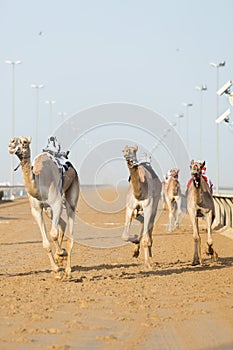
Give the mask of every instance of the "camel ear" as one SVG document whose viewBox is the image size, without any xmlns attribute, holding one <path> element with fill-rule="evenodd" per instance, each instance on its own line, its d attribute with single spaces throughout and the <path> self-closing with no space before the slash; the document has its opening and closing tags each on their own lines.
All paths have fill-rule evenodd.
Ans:
<svg viewBox="0 0 233 350">
<path fill-rule="evenodd" d="M 191 160 L 190 168 L 191 170 L 193 163 L 194 165 L 194 160 Z"/>
<path fill-rule="evenodd" d="M 179 173 L 180 169 L 177 169 L 177 173 Z"/>
<path fill-rule="evenodd" d="M 202 169 L 205 165 L 205 161 L 204 161 L 201 166 Z"/>
<path fill-rule="evenodd" d="M 138 148 L 138 144 L 137 146 L 135 143 L 134 149 L 137 153 Z"/>
<path fill-rule="evenodd" d="M 30 135 L 28 138 L 28 142 L 31 143 L 32 137 Z"/>
<path fill-rule="evenodd" d="M 121 151 L 123 152 L 127 151 L 125 150 L 128 149 L 128 145 L 125 145 L 124 149 Z"/>
</svg>

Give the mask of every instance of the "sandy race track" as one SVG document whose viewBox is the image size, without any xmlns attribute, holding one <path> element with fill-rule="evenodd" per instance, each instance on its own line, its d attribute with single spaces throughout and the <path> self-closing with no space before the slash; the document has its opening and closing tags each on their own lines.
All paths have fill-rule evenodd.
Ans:
<svg viewBox="0 0 233 350">
<path fill-rule="evenodd" d="M 167 233 L 168 212 L 162 209 L 154 230 L 153 253 L 153 269 L 149 271 L 144 268 L 142 251 L 138 260 L 132 258 L 133 244 L 123 244 L 120 239 L 124 217 L 124 210 L 116 211 L 113 215 L 96 210 L 81 198 L 78 207 L 72 263 L 73 269 L 71 281 L 56 280 L 51 272 L 48 257 L 42 246 L 40 232 L 31 215 L 27 198 L 0 204 L 1 288 L 1 313 L 0 350 L 21 350 L 118 349 L 142 349 L 157 350 L 164 349 L 181 350 L 233 349 L 233 241 L 217 232 L 213 234 L 215 247 L 219 255 L 219 261 L 213 264 L 204 253 L 206 237 L 203 221 L 201 219 L 201 230 L 204 265 L 196 267 L 191 266 L 193 251 L 192 231 L 189 218 L 185 214 L 180 228 L 171 233 Z M 115 193 L 112 189 L 102 189 L 101 195 L 111 207 Z M 91 190 L 87 190 L 89 201 L 92 195 Z"/>
</svg>

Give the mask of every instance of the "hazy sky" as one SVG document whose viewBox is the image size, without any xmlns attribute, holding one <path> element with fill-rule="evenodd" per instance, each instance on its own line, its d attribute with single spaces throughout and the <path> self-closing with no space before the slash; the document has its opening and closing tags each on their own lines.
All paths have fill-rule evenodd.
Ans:
<svg viewBox="0 0 233 350">
<path fill-rule="evenodd" d="M 68 118 L 89 107 L 113 102 L 123 102 L 144 106 L 164 116 L 168 121 L 177 123 L 176 129 L 186 142 L 187 114 L 182 102 L 193 102 L 193 107 L 189 108 L 189 146 L 190 158 L 199 159 L 200 104 L 201 92 L 194 89 L 196 85 L 207 84 L 207 91 L 202 92 L 203 102 L 203 159 L 207 161 L 208 174 L 215 183 L 216 155 L 216 68 L 210 67 L 209 62 L 227 61 L 225 67 L 219 69 L 219 87 L 229 80 L 233 80 L 233 49 L 232 44 L 233 22 L 233 0 L 198 0 L 194 1 L 182 0 L 142 0 L 65 0 L 36 0 L 0 0 L 0 105 L 1 125 L 0 145 L 1 155 L 0 182 L 10 180 L 10 156 L 7 149 L 8 141 L 11 136 L 12 94 L 12 67 L 3 61 L 8 60 L 21 60 L 22 64 L 15 66 L 15 135 L 32 136 L 35 141 L 36 117 L 36 90 L 31 88 L 31 84 L 44 84 L 44 88 L 40 90 L 38 139 L 39 149 L 44 146 L 50 133 L 50 110 L 46 100 L 54 100 L 52 126 L 54 131 L 60 124 L 62 119 L 58 112 L 66 112 Z M 232 158 L 233 134 L 226 124 L 220 124 L 219 129 L 220 160 L 219 177 L 221 186 L 233 186 L 233 165 Z M 221 115 L 227 108 L 231 108 L 233 121 L 233 108 L 229 104 L 226 96 L 220 96 L 219 101 L 219 111 Z M 181 113 L 185 116 L 179 120 L 175 115 Z M 123 154 L 119 148 L 119 158 Z M 21 174 L 18 170 L 16 178 Z"/>
</svg>

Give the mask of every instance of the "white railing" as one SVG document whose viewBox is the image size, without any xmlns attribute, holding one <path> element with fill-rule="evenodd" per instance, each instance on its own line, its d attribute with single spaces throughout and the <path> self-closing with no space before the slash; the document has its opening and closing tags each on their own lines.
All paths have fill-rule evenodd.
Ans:
<svg viewBox="0 0 233 350">
<path fill-rule="evenodd" d="M 215 227 L 219 227 L 219 228 L 223 227 L 230 228 L 232 229 L 232 233 L 233 235 L 233 195 L 229 195 L 215 194 L 213 195 L 215 207 L 215 216 L 216 214 L 214 225 L 215 223 Z"/>
</svg>

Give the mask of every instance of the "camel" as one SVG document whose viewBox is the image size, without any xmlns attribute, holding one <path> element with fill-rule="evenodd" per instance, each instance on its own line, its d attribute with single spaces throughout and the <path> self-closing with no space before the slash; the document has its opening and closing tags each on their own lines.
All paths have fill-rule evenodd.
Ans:
<svg viewBox="0 0 233 350">
<path fill-rule="evenodd" d="M 63 259 L 67 259 L 67 263 L 65 269 L 65 278 L 71 278 L 71 253 L 73 245 L 73 231 L 75 212 L 79 196 L 79 181 L 77 173 L 70 162 L 67 161 L 67 154 L 60 152 L 60 147 L 55 137 L 50 137 L 48 144 L 44 151 L 36 156 L 32 167 L 31 162 L 31 153 L 30 149 L 31 137 L 25 137 L 21 136 L 10 140 L 8 148 L 10 154 L 14 154 L 19 158 L 25 187 L 29 200 L 32 214 L 36 221 L 40 229 L 42 235 L 43 247 L 47 252 L 50 262 L 52 271 L 55 272 L 56 278 L 62 278 L 61 268 Z M 50 235 L 55 247 L 54 255 L 47 234 L 43 215 L 43 211 L 50 215 L 51 221 L 51 226 Z M 67 251 L 61 247 L 66 226 L 66 222 L 61 217 L 63 205 L 66 209 L 68 230 L 67 239 Z M 62 164 L 67 167 L 64 172 Z"/>
<path fill-rule="evenodd" d="M 213 249 L 212 228 L 212 224 L 214 220 L 215 216 L 215 210 L 214 203 L 210 189 L 207 183 L 202 176 L 202 169 L 205 165 L 205 161 L 201 163 L 202 162 L 196 162 L 195 163 L 193 159 L 190 166 L 191 172 L 191 178 L 188 184 L 187 193 L 187 208 L 192 224 L 193 228 L 194 248 L 194 254 L 193 261 L 192 265 L 197 265 L 202 264 L 201 249 L 201 238 L 199 233 L 198 220 L 199 217 L 203 217 L 206 219 L 207 229 L 207 255 L 210 255 L 213 261 L 217 261 L 218 257 L 217 252 Z"/>
<path fill-rule="evenodd" d="M 158 177 L 155 173 L 149 162 L 138 162 L 137 160 L 136 153 L 138 149 L 137 145 L 130 147 L 126 145 L 123 151 L 128 167 L 130 175 L 130 184 L 126 200 L 126 206 L 125 227 L 122 235 L 122 239 L 136 244 L 133 256 L 138 258 L 140 250 L 140 241 L 144 249 L 145 261 L 145 265 L 147 268 L 151 268 L 150 259 L 152 256 L 152 233 L 158 205 L 161 194 L 161 183 Z M 141 224 L 141 229 L 139 235 L 135 235 L 134 237 L 130 237 L 129 232 L 132 219 L 133 218 L 137 219 Z"/>
<path fill-rule="evenodd" d="M 174 226 L 179 228 L 179 221 L 181 213 L 181 193 L 180 184 L 178 179 L 179 169 L 175 168 L 172 168 L 169 173 L 169 174 L 168 178 L 164 184 L 164 191 L 165 197 L 169 212 L 169 219 L 168 232 L 172 232 L 174 228 Z"/>
</svg>

